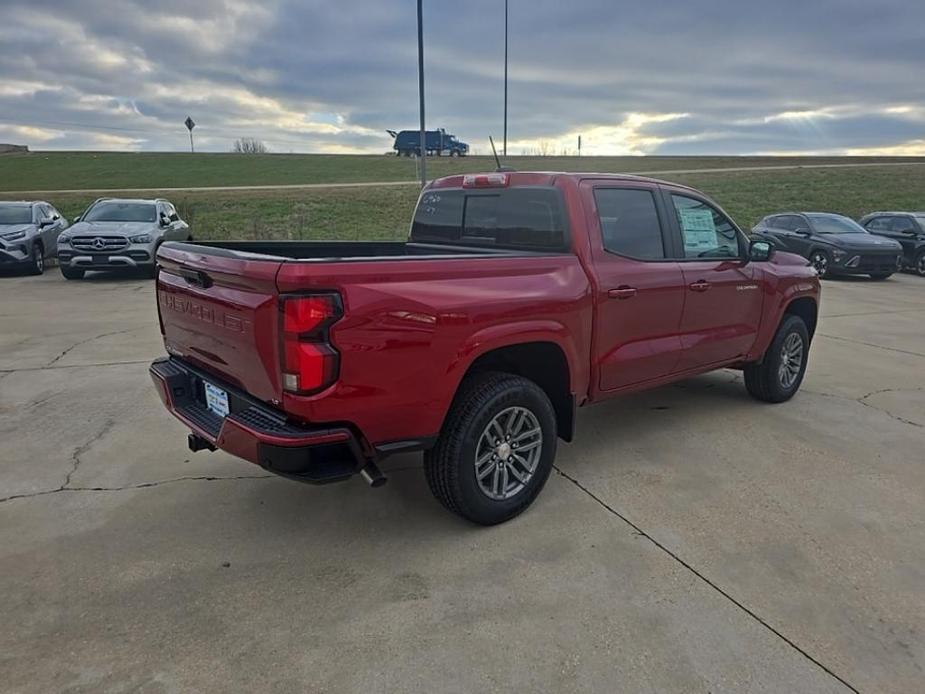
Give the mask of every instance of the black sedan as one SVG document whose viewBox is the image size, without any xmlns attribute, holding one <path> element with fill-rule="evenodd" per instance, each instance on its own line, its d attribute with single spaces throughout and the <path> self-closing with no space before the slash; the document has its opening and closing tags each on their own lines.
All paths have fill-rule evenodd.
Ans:
<svg viewBox="0 0 925 694">
<path fill-rule="evenodd" d="M 921 276 L 925 276 L 925 212 L 875 212 L 867 215 L 860 220 L 861 225 L 865 227 L 871 233 L 895 240 L 903 246 L 904 265 Z"/>
<path fill-rule="evenodd" d="M 887 278 L 902 267 L 902 246 L 896 241 L 872 234 L 850 218 L 837 214 L 808 212 L 779 214 L 765 217 L 752 230 L 753 236 L 771 241 L 778 249 L 798 254 L 808 259 L 821 277 L 829 277 L 833 275 L 860 274 L 879 280 Z"/>
</svg>

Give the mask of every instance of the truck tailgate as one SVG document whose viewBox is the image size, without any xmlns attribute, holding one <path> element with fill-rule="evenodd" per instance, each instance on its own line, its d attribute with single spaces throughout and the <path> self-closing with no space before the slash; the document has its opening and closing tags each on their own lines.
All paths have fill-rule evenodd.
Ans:
<svg viewBox="0 0 925 694">
<path fill-rule="evenodd" d="M 262 401 L 278 403 L 281 397 L 279 341 L 280 320 L 276 275 L 284 259 L 270 256 L 250 256 L 238 253 L 202 253 L 166 245 L 158 253 L 159 271 L 156 290 L 159 314 L 167 351 L 241 388 Z"/>
</svg>

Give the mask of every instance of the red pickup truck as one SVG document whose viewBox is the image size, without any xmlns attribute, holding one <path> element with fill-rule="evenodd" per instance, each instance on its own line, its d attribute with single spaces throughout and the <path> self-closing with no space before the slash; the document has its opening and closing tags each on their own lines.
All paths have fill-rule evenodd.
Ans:
<svg viewBox="0 0 925 694">
<path fill-rule="evenodd" d="M 260 242 L 164 243 L 158 254 L 157 303 L 167 357 L 153 362 L 150 372 L 165 406 L 189 427 L 191 450 L 219 448 L 285 477 L 312 483 L 334 482 L 360 473 L 374 487 L 386 481 L 376 463 L 394 453 L 423 450 L 425 475 L 434 494 L 449 510 L 480 524 L 500 523 L 520 513 L 537 497 L 553 466 L 558 439 L 573 440 L 577 407 L 721 368 L 743 369 L 746 389 L 760 401 L 782 402 L 800 387 L 818 314 L 819 280 L 804 258 L 775 251 L 767 240 L 751 242 L 716 204 L 695 190 L 673 183 L 621 175 L 499 172 L 448 177 L 433 181 L 421 193 L 407 242 Z"/>
</svg>

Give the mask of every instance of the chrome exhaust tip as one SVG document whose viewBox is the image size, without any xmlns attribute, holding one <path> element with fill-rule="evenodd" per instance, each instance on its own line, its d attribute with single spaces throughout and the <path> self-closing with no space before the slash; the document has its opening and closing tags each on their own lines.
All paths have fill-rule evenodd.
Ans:
<svg viewBox="0 0 925 694">
<path fill-rule="evenodd" d="M 371 487 L 376 488 L 383 486 L 387 482 L 387 478 L 373 461 L 369 461 L 360 471 L 360 475 Z"/>
</svg>

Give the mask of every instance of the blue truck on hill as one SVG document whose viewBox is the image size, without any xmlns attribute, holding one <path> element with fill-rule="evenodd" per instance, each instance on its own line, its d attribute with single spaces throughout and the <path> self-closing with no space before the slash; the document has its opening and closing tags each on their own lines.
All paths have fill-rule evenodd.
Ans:
<svg viewBox="0 0 925 694">
<path fill-rule="evenodd" d="M 469 145 L 457 139 L 455 135 L 449 134 L 443 129 L 429 131 L 425 131 L 425 148 L 427 156 L 447 156 L 456 157 L 469 155 Z M 393 131 L 389 130 L 388 132 L 394 139 L 393 148 L 399 156 L 420 156 L 421 142 L 420 131 L 413 130 Z"/>
</svg>

